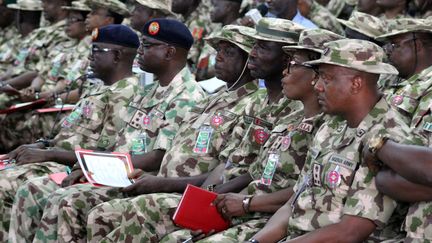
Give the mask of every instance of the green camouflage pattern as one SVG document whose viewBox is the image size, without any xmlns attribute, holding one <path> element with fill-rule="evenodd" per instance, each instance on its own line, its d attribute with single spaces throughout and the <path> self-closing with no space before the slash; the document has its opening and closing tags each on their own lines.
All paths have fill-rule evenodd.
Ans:
<svg viewBox="0 0 432 243">
<path fill-rule="evenodd" d="M 253 29 L 248 27 L 235 25 L 225 25 L 221 30 L 213 33 L 205 39 L 207 43 L 215 49 L 217 49 L 217 44 L 221 41 L 226 41 L 231 43 L 248 53 L 250 52 L 255 42 L 256 41 L 252 38 L 241 33 L 245 31 L 253 31 Z"/>
<path fill-rule="evenodd" d="M 336 16 L 335 16 L 325 7 L 321 5 L 314 0 L 312 0 L 312 3 L 310 7 L 310 11 L 306 17 L 308 18 L 315 24 L 319 27 L 323 29 L 326 29 L 335 33 L 342 35 L 344 34 L 344 30 L 342 26 L 337 20 Z"/>
<path fill-rule="evenodd" d="M 342 11 L 345 6 L 346 2 L 345 0 L 330 0 L 327 5 L 326 7 L 334 16 L 338 17 Z"/>
<path fill-rule="evenodd" d="M 220 162 L 218 158 L 219 153 L 226 147 L 229 141 L 230 135 L 242 116 L 247 115 L 260 109 L 263 98 L 262 92 L 258 92 L 258 85 L 256 80 L 248 83 L 234 91 L 230 91 L 224 90 L 213 96 L 213 99 L 208 102 L 198 104 L 187 114 L 172 143 L 172 147 L 165 154 L 159 171 L 157 176 L 170 177 L 183 177 L 199 175 L 210 171 L 217 166 Z M 194 152 L 195 147 L 199 134 L 207 133 L 203 131 L 212 131 L 206 147 Z M 212 121 L 216 119 L 222 119 L 222 122 L 217 124 Z"/>
<path fill-rule="evenodd" d="M 412 113 L 412 118 L 410 126 L 413 131 L 421 141 L 422 144 L 424 144 L 430 148 L 432 147 L 432 117 L 431 112 L 432 108 L 431 104 L 432 94 L 431 90 L 432 78 L 432 66 L 418 76 L 420 78 L 417 82 L 418 86 L 407 86 L 405 91 L 411 90 L 410 97 L 413 101 L 415 100 L 417 104 L 413 113 Z M 430 219 L 432 216 L 432 202 L 418 202 L 411 205 L 406 216 L 404 229 L 407 233 L 406 237 L 406 242 L 432 242 L 432 223 Z M 407 95 L 407 92 L 402 93 Z"/>
<path fill-rule="evenodd" d="M 18 10 L 31 11 L 41 11 L 43 10 L 42 1 L 38 0 L 17 0 L 16 3 L 9 4 L 5 5 L 9 8 Z"/>
<path fill-rule="evenodd" d="M 194 39 L 194 43 L 189 51 L 188 58 L 193 64 L 193 69 L 195 69 L 197 64 L 199 60 L 200 54 L 205 43 L 203 39 L 215 30 L 219 28 L 218 25 L 211 22 L 210 13 L 210 8 L 212 5 L 209 0 L 201 0 L 196 10 L 189 15 L 186 19 L 180 19 L 189 29 Z"/>
<path fill-rule="evenodd" d="M 86 4 L 85 0 L 74 0 L 76 1 L 72 1 L 70 6 L 62 6 L 62 9 L 68 10 L 83 11 L 87 12 L 91 12 L 91 8 Z"/>
<path fill-rule="evenodd" d="M 27 180 L 53 173 L 64 172 L 67 166 L 52 162 L 44 162 L 46 163 L 31 164 L 23 165 L 18 167 L 14 167 L 7 170 L 0 171 L 0 214 L 0 242 L 7 242 L 8 237 L 9 225 L 11 214 L 10 215 L 11 210 L 14 200 L 15 194 L 19 186 L 25 183 Z"/>
<path fill-rule="evenodd" d="M 255 30 L 244 29 L 240 29 L 240 33 L 251 37 L 257 40 L 269 41 L 274 42 L 290 44 L 297 44 L 299 37 L 300 33 L 304 30 L 304 27 L 289 20 L 277 18 L 270 18 L 264 17 L 259 21 L 255 27 Z"/>
<path fill-rule="evenodd" d="M 128 9 L 126 5 L 122 2 L 118 0 L 85 0 L 85 4 L 91 8 L 91 9 L 98 8 L 104 8 L 119 14 L 125 17 L 127 17 L 131 15 L 131 13 Z"/>
<path fill-rule="evenodd" d="M 406 18 L 400 18 L 387 20 L 385 21 L 388 28 L 387 32 L 380 36 L 376 38 L 379 40 L 384 40 L 390 37 L 395 36 L 406 33 L 415 32 L 419 32 L 432 33 L 432 19 L 420 19 L 408 18 L 404 17 Z"/>
<path fill-rule="evenodd" d="M 206 99 L 206 95 L 186 66 L 182 71 L 177 74 L 168 86 L 163 87 L 158 82 L 145 86 L 142 92 L 134 98 L 128 106 L 120 110 L 120 116 L 126 126 L 120 129 L 120 132 L 117 137 L 107 136 L 115 139 L 110 144 L 115 144 L 113 151 L 123 152 L 135 154 L 142 154 L 156 149 L 167 150 L 171 147 L 171 143 L 180 125 L 179 121 L 183 120 L 187 112 L 198 103 Z M 145 124 L 145 119 L 149 119 L 147 124 Z"/>
<path fill-rule="evenodd" d="M 293 212 L 289 221 L 288 232 L 309 232 L 339 222 L 343 215 L 351 215 L 369 219 L 377 225 L 376 231 L 382 230 L 388 222 L 397 204 L 394 200 L 378 192 L 375 186 L 375 179 L 373 174 L 361 160 L 361 147 L 372 136 L 379 134 L 389 136 L 397 142 L 409 137 L 410 131 L 408 127 L 397 113 L 390 107 L 383 97 L 360 123 L 356 128 L 349 128 L 345 121 L 337 117 L 327 122 L 320 128 L 315 137 L 307 156 L 305 165 L 294 188 Z M 386 235 L 382 234 L 373 234 L 369 240 L 384 240 L 395 235 Z M 381 237 L 373 239 L 374 236 Z"/>
<path fill-rule="evenodd" d="M 63 149 L 71 151 L 78 148 L 98 150 L 104 150 L 105 143 L 101 142 L 100 137 L 104 130 L 111 134 L 117 134 L 114 130 L 116 126 L 111 124 L 123 123 L 119 116 L 118 112 L 111 112 L 120 110 L 123 106 L 127 105 L 140 88 L 137 77 L 130 77 L 118 81 L 114 84 L 110 86 L 98 86 L 83 95 L 81 100 L 69 116 L 62 121 L 62 128 L 59 134 L 54 138 L 56 148 Z M 66 170 L 65 166 L 52 162 L 32 164 L 16 167 L 0 172 L 2 174 L 0 182 L 0 193 L 2 201 L 10 202 L 0 205 L 0 209 L 4 218 L 1 224 L 4 229 L 0 229 L 0 234 L 7 236 L 7 229 L 9 226 L 9 212 L 12 206 L 12 201 L 16 191 L 20 185 L 29 179 Z"/>
<path fill-rule="evenodd" d="M 280 120 L 294 112 L 302 109 L 303 105 L 300 102 L 288 99 L 284 97 L 277 102 L 269 104 L 267 97 L 261 104 L 261 107 L 257 109 L 257 113 L 252 111 L 247 112 L 252 115 L 243 116 L 237 125 L 234 129 L 230 139 L 230 142 L 219 155 L 220 161 L 226 161 L 226 166 L 227 174 L 231 175 L 224 180 L 227 180 L 245 173 L 251 164 L 254 162 L 262 147 L 266 142 L 275 125 L 272 124 L 278 124 Z M 259 138 L 261 133 L 262 139 Z"/>
<path fill-rule="evenodd" d="M 166 14 L 173 16 L 176 16 L 176 14 L 172 12 L 172 0 L 156 0 L 158 1 L 152 0 L 136 0 L 136 2 L 140 4 L 149 8 L 159 10 L 165 13 Z"/>
<path fill-rule="evenodd" d="M 322 53 L 324 49 L 324 45 L 328 42 L 344 39 L 344 37 L 327 30 L 321 29 L 308 29 L 301 32 L 298 44 L 293 46 L 285 46 L 281 48 L 286 52 L 294 51 L 298 49 L 305 50 L 316 51 L 314 52 Z"/>
<path fill-rule="evenodd" d="M 333 41 L 326 44 L 324 51 L 320 59 L 312 61 L 306 62 L 306 64 L 316 65 L 319 64 L 330 64 L 350 68 L 368 73 L 383 74 L 399 74 L 396 68 L 389 64 L 385 63 L 386 57 L 387 57 L 383 49 L 377 45 L 369 41 L 349 39 L 344 39 L 342 40 Z"/>
<path fill-rule="evenodd" d="M 347 27 L 371 38 L 376 38 L 387 33 L 388 29 L 386 22 L 379 18 L 362 12 L 354 11 L 351 16 L 348 20 L 338 19 L 338 21 Z"/>
<path fill-rule="evenodd" d="M 420 101 L 426 94 L 430 93 L 432 86 L 432 66 L 425 69 L 419 73 L 414 75 L 408 79 L 403 83 L 404 85 L 393 94 L 388 96 L 388 101 L 403 115 L 407 118 L 407 124 L 411 123 L 413 127 L 412 121 L 420 103 Z M 416 118 L 419 119 L 419 117 Z"/>
<path fill-rule="evenodd" d="M 45 61 L 49 60 L 48 57 L 49 52 L 61 43 L 71 40 L 67 36 L 65 32 L 66 23 L 65 19 L 60 21 L 47 27 L 42 27 L 38 29 L 33 31 L 30 35 L 25 38 L 20 46 L 18 54 L 14 58 L 14 62 L 12 67 L 12 75 L 16 76 L 30 70 L 38 71 L 38 67 L 48 65 L 50 64 L 41 62 L 39 61 Z"/>
<path fill-rule="evenodd" d="M 97 86 L 88 93 L 83 95 L 70 115 L 62 121 L 62 128 L 59 133 L 54 139 L 56 147 L 71 151 L 79 148 L 95 150 L 100 149 L 105 150 L 113 145 L 109 143 L 115 140 L 106 136 L 109 134 L 115 138 L 119 128 L 126 126 L 125 123 L 121 117 L 119 111 L 129 103 L 141 88 L 137 77 L 133 76 L 120 80 L 110 86 Z"/>
<path fill-rule="evenodd" d="M 115 145 L 125 142 L 124 146 L 125 152 L 129 153 L 130 148 L 136 135 L 145 132 L 152 137 L 148 149 L 167 149 L 166 142 L 161 140 L 173 140 L 166 137 L 166 127 L 175 127 L 175 123 L 182 119 L 187 110 L 206 96 L 186 67 L 176 76 L 168 86 L 164 87 L 160 86 L 158 82 L 148 86 L 127 105 L 119 109 L 119 116 L 127 127 L 127 131 L 120 131 L 119 139 L 113 141 L 120 141 Z M 26 221 L 30 225 L 41 225 L 37 231 L 34 241 L 39 242 L 54 242 L 59 241 L 64 242 L 84 240 L 86 235 L 85 229 L 86 215 L 90 209 L 100 203 L 122 197 L 118 189 L 77 184 L 66 189 L 60 189 L 56 187 L 52 190 L 45 191 L 44 195 L 41 200 L 49 199 L 47 204 L 35 203 L 32 197 L 43 194 L 40 192 L 35 193 L 30 187 L 20 189 L 26 193 L 27 197 L 20 197 L 20 205 L 25 205 L 17 211 L 17 216 L 22 217 L 17 221 Z M 152 124 L 148 127 L 143 127 L 139 125 L 139 129 L 135 129 L 130 122 L 138 110 L 155 114 L 151 118 Z M 23 209 L 37 207 L 44 212 L 42 217 L 29 217 L 20 213 Z M 25 240 L 31 239 L 32 235 L 24 237 L 24 233 L 19 233 Z M 19 229 L 23 232 L 31 232 L 36 229 Z M 115 148 L 114 151 L 122 151 L 122 148 Z M 175 134 L 175 130 L 169 130 L 168 132 Z M 35 187 L 43 187 L 42 184 Z M 69 205 L 65 211 L 65 205 Z"/>
<path fill-rule="evenodd" d="M 47 176 L 28 181 L 18 189 L 12 211 L 9 239 L 12 242 L 71 242 L 84 241 L 86 232 L 85 225 L 87 212 L 96 205 L 115 198 L 122 198 L 123 196 L 119 188 L 101 187 L 94 186 L 90 184 L 79 184 L 65 188 L 61 188 Z M 67 217 L 71 214 L 71 210 L 75 213 L 74 217 Z"/>
<path fill-rule="evenodd" d="M 0 36 L 0 45 L 2 45 L 12 39 L 14 39 L 18 37 L 20 35 L 17 29 L 14 25 L 11 25 L 5 28 L 0 29 L 2 36 Z"/>
</svg>

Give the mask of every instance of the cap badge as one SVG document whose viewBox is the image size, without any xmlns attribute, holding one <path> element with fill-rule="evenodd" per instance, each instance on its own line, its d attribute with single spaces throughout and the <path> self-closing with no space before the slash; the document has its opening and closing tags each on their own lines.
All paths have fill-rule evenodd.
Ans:
<svg viewBox="0 0 432 243">
<path fill-rule="evenodd" d="M 160 26 L 158 22 L 153 22 L 149 25 L 148 30 L 149 34 L 152 35 L 157 35 L 160 29 Z"/>
</svg>

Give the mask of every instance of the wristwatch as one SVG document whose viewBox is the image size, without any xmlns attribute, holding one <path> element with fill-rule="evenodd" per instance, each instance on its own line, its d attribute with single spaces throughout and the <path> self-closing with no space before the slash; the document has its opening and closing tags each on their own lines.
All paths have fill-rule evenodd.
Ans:
<svg viewBox="0 0 432 243">
<path fill-rule="evenodd" d="M 367 142 L 369 152 L 375 157 L 376 157 L 376 153 L 381 149 L 389 138 L 390 137 L 379 135 L 369 138 L 368 143 Z"/>
<path fill-rule="evenodd" d="M 248 242 L 253 243 L 259 243 L 259 241 L 253 238 L 252 238 L 248 240 Z"/>
<path fill-rule="evenodd" d="M 50 142 L 46 139 L 41 138 L 35 141 L 37 142 L 34 143 L 42 143 L 46 148 L 50 147 Z"/>
<path fill-rule="evenodd" d="M 35 92 L 35 98 L 36 100 L 40 99 L 40 92 Z"/>
<path fill-rule="evenodd" d="M 249 213 L 250 212 L 249 207 L 250 209 L 250 203 L 252 199 L 253 196 L 248 196 L 244 197 L 244 198 L 242 202 L 242 206 L 245 212 L 245 213 Z"/>
</svg>

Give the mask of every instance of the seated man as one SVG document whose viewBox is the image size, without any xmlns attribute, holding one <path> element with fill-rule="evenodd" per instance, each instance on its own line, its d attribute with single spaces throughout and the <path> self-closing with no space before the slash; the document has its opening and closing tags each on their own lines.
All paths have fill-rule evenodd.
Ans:
<svg viewBox="0 0 432 243">
<path fill-rule="evenodd" d="M 127 105 L 127 101 L 135 96 L 136 91 L 140 90 L 138 79 L 132 75 L 131 67 L 139 44 L 138 36 L 128 27 L 120 25 L 111 25 L 100 29 L 93 38 L 92 54 L 89 58 L 97 78 L 103 80 L 104 85 L 97 86 L 84 93 L 81 100 L 69 116 L 62 121 L 62 127 L 58 135 L 53 140 L 42 140 L 30 145 L 23 145 L 14 151 L 8 154 L 9 159 L 16 161 L 17 166 L 7 170 L 0 171 L 0 192 L 1 200 L 0 204 L 1 220 L 0 227 L 7 227 L 0 230 L 7 237 L 9 213 L 15 192 L 19 186 L 29 179 L 66 170 L 66 165 L 72 165 L 77 161 L 73 150 L 77 148 L 90 149 L 104 149 L 110 144 L 103 142 L 113 140 L 101 135 L 105 132 L 113 136 L 118 132 L 111 124 L 123 124 L 117 112 L 111 112 Z M 105 128 L 105 124 L 111 125 Z"/>
<path fill-rule="evenodd" d="M 393 66 L 382 62 L 385 56 L 384 52 L 379 46 L 367 41 L 346 39 L 327 43 L 324 52 L 319 60 L 305 63 L 319 66 L 319 79 L 315 87 L 320 105 L 325 113 L 336 116 L 321 126 L 314 139 L 308 153 L 305 165 L 293 190 L 293 195 L 288 202 L 275 213 L 264 228 L 249 240 L 249 242 L 275 242 L 288 235 L 288 242 L 361 242 L 368 239 L 378 241 L 388 239 L 387 232 L 382 232 L 397 205 L 395 201 L 381 193 L 375 188 L 375 177 L 361 158 L 361 148 L 375 134 L 387 135 L 398 141 L 409 136 L 409 129 L 404 123 L 400 115 L 391 109 L 378 90 L 377 83 L 380 73 L 398 74 Z"/>
<path fill-rule="evenodd" d="M 279 119 L 276 126 L 272 131 L 269 138 L 258 153 L 258 157 L 252 164 L 247 156 L 242 162 L 225 167 L 222 173 L 215 170 L 210 177 L 224 177 L 224 183 L 213 188 L 215 192 L 220 193 L 214 203 L 225 218 L 231 219 L 232 223 L 229 229 L 204 239 L 203 242 L 238 242 L 245 241 L 262 228 L 274 212 L 278 209 L 290 198 L 292 189 L 304 164 L 308 148 L 315 134 L 326 118 L 321 111 L 317 98 L 313 90 L 318 77 L 315 69 L 303 62 L 319 59 L 324 43 L 344 38 L 327 30 L 317 29 L 312 30 L 304 30 L 301 34 L 298 46 L 284 46 L 283 49 L 289 56 L 282 81 L 283 92 L 287 98 L 302 101 L 304 108 L 300 110 L 284 116 Z M 185 240 L 191 237 L 188 231 L 183 230 L 163 237 L 162 242 L 169 242 Z M 200 187 L 204 187 L 209 184 L 208 180 Z M 239 176 L 239 170 L 245 171 Z M 241 193 L 226 193 L 239 191 Z"/>
</svg>

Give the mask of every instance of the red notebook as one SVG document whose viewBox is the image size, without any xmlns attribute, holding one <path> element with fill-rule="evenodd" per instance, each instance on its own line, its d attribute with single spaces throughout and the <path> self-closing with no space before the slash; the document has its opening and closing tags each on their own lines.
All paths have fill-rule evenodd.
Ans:
<svg viewBox="0 0 432 243">
<path fill-rule="evenodd" d="M 216 208 L 212 203 L 217 196 L 217 194 L 192 185 L 188 185 L 174 214 L 173 220 L 176 225 L 193 230 L 202 230 L 204 234 L 214 229 L 217 232 L 222 231 L 228 228 L 231 222 L 225 220 L 219 213 Z"/>
<path fill-rule="evenodd" d="M 40 107 L 46 103 L 47 101 L 44 99 L 40 99 L 35 101 L 30 102 L 22 103 L 10 106 L 9 108 L 2 110 L 0 110 L 0 114 L 7 114 L 24 110 L 30 110 L 35 108 Z"/>
</svg>

